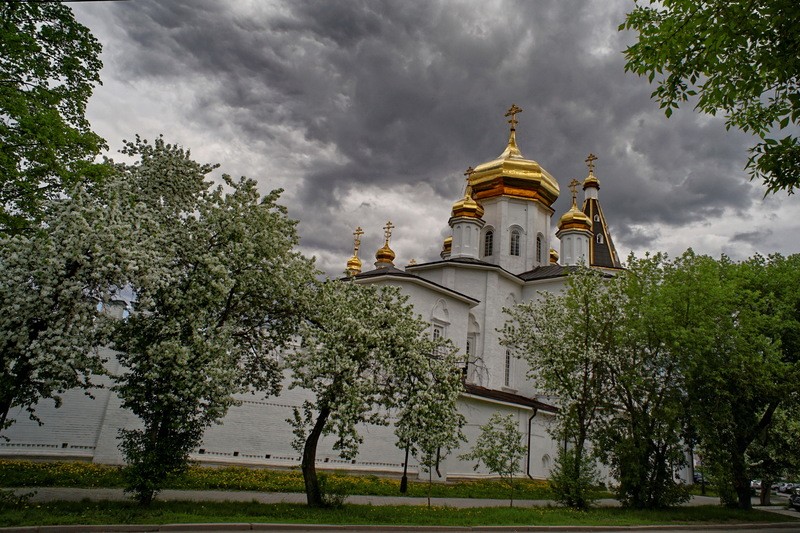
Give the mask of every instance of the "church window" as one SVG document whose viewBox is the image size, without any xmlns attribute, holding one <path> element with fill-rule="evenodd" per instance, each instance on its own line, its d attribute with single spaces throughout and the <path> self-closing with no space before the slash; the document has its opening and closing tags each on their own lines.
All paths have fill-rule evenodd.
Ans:
<svg viewBox="0 0 800 533">
<path fill-rule="evenodd" d="M 511 379 L 511 354 L 510 350 L 506 350 L 505 358 L 504 377 L 504 385 L 509 388 Z"/>
<path fill-rule="evenodd" d="M 470 361 L 474 359 L 475 348 L 475 344 L 476 338 L 474 334 L 470 334 L 467 338 L 466 347 L 466 357 L 462 369 L 462 374 L 466 377 L 468 373 L 468 369 Z"/>
<path fill-rule="evenodd" d="M 510 250 L 510 255 L 515 256 L 520 256 L 520 234 L 519 230 L 514 229 L 511 233 Z"/>
<path fill-rule="evenodd" d="M 432 335 L 433 341 L 437 341 L 441 340 L 444 336 L 444 327 L 440 325 L 433 325 Z M 434 355 L 441 355 L 443 348 L 441 345 L 435 347 L 435 351 Z"/>
<path fill-rule="evenodd" d="M 598 214 L 595 214 L 593 218 L 595 222 L 600 222 L 600 218 Z"/>
<path fill-rule="evenodd" d="M 493 231 L 490 230 L 486 232 L 484 240 L 484 256 L 491 256 L 493 252 Z"/>
<path fill-rule="evenodd" d="M 538 263 L 542 263 L 542 237 L 541 235 L 537 235 L 536 242 L 536 259 Z"/>
<path fill-rule="evenodd" d="M 597 245 L 598 244 L 604 244 L 603 234 L 598 234 L 596 238 Z"/>
</svg>

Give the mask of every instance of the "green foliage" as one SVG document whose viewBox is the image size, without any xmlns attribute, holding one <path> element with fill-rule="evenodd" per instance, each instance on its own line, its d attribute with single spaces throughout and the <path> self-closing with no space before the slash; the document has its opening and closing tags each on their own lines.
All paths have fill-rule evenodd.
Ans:
<svg viewBox="0 0 800 533">
<path fill-rule="evenodd" d="M 303 453 L 302 464 L 309 506 L 323 505 L 322 496 L 316 476 L 315 460 L 317 443 L 321 435 L 335 434 L 333 448 L 344 458 L 353 459 L 363 439 L 357 429 L 360 424 L 387 425 L 390 412 L 395 413 L 400 434 L 406 439 L 415 434 L 408 426 L 416 424 L 433 435 L 429 437 L 448 446 L 458 438 L 454 433 L 460 425 L 455 405 L 462 388 L 455 350 L 447 341 L 430 339 L 429 325 L 418 318 L 398 287 L 365 285 L 350 281 L 329 281 L 318 286 L 309 319 L 301 324 L 302 349 L 287 356 L 286 365 L 292 376 L 291 387 L 301 387 L 309 392 L 313 399 L 305 401 L 302 410 L 295 409 L 293 418 L 288 420 L 294 427 L 294 448 Z M 440 425 L 440 415 L 451 421 Z"/>
<path fill-rule="evenodd" d="M 529 365 L 529 376 L 540 392 L 559 397 L 559 412 L 550 433 L 555 440 L 570 443 L 570 455 L 562 458 L 562 463 L 569 465 L 559 470 L 558 486 L 562 487 L 567 501 L 584 508 L 591 499 L 584 496 L 583 487 L 594 482 L 594 468 L 589 460 L 589 444 L 598 426 L 598 422 L 610 400 L 611 384 L 608 361 L 609 346 L 613 344 L 614 325 L 619 321 L 620 307 L 617 287 L 597 271 L 581 267 L 570 276 L 565 292 L 558 295 L 542 292 L 539 299 L 506 310 L 510 318 L 509 325 L 505 328 L 503 342 Z"/>
<path fill-rule="evenodd" d="M 481 463 L 491 472 L 498 475 L 508 485 L 510 497 L 510 506 L 513 507 L 514 489 L 514 474 L 522 472 L 521 461 L 525 455 L 527 449 L 522 443 L 523 434 L 518 430 L 518 424 L 515 420 L 513 415 L 502 416 L 496 413 L 490 419 L 487 424 L 481 426 L 481 432 L 470 452 L 459 457 L 468 461 L 477 461 L 473 469 L 478 470 Z"/>
<path fill-rule="evenodd" d="M 685 464 L 685 445 L 681 431 L 685 418 L 685 391 L 683 371 L 672 349 L 674 330 L 666 310 L 665 279 L 672 267 L 664 255 L 657 254 L 639 259 L 631 255 L 628 259 L 626 270 L 607 283 L 620 311 L 617 321 L 610 326 L 608 333 L 610 337 L 605 362 L 610 380 L 609 398 L 614 406 L 604 412 L 604 420 L 594 435 L 595 447 L 617 481 L 617 495 L 624 506 L 643 508 L 666 507 L 686 501 L 689 497 L 686 487 L 674 478 L 673 472 Z"/>
<path fill-rule="evenodd" d="M 696 99 L 696 109 L 714 115 L 719 112 L 725 115 L 727 128 L 734 127 L 759 136 L 761 141 L 752 148 L 747 166 L 753 179 L 763 180 L 769 194 L 782 190 L 792 193 L 800 183 L 800 140 L 795 133 L 778 138 L 778 130 L 800 125 L 800 6 L 795 0 L 755 0 L 747 2 L 676 0 L 665 2 L 651 0 L 649 6 L 638 4 L 619 28 L 638 31 L 638 42 L 626 49 L 627 69 L 658 83 L 652 97 L 658 100 L 667 117 L 685 102 Z"/>
<path fill-rule="evenodd" d="M 598 472 L 593 458 L 575 448 L 569 448 L 565 450 L 561 448 L 554 464 L 550 479 L 550 485 L 556 501 L 568 507 L 581 510 L 586 510 L 600 497 Z"/>
<path fill-rule="evenodd" d="M 0 233 L 15 233 L 27 228 L 42 217 L 46 199 L 56 199 L 71 191 L 77 184 L 100 178 L 104 167 L 92 164 L 103 145 L 103 140 L 91 131 L 84 115 L 88 99 L 99 80 L 101 46 L 85 27 L 76 21 L 70 8 L 59 2 L 1 2 L 0 7 Z"/>
<path fill-rule="evenodd" d="M 675 262 L 675 271 L 665 280 L 671 296 L 669 315 L 673 317 L 676 339 L 674 353 L 680 356 L 685 369 L 688 403 L 704 454 L 704 464 L 711 474 L 723 500 L 728 504 L 750 508 L 750 474 L 747 454 L 760 436 L 773 425 L 774 415 L 778 408 L 792 401 L 800 387 L 800 354 L 797 341 L 800 328 L 800 256 L 763 258 L 758 256 L 737 264 L 724 257 L 719 260 L 694 255 L 690 250 Z"/>
<path fill-rule="evenodd" d="M 132 165 L 118 165 L 116 181 L 123 190 L 135 215 L 137 264 L 127 284 L 136 296 L 133 315 L 117 323 L 112 342 L 124 370 L 113 387 L 125 407 L 142 420 L 142 429 L 121 430 L 121 448 L 130 466 L 128 487 L 142 504 L 148 504 L 168 478 L 186 469 L 189 452 L 199 444 L 204 429 L 220 420 L 235 402 L 233 394 L 254 390 L 268 395 L 278 391 L 281 376 L 277 355 L 295 333 L 307 301 L 305 291 L 315 278 L 312 263 L 292 250 L 297 241 L 294 221 L 288 220 L 285 209 L 277 204 L 279 190 L 261 198 L 252 179 L 236 181 L 223 176 L 228 192 L 221 186 L 211 189 L 204 178 L 214 167 L 193 162 L 189 153 L 158 138 L 153 145 L 139 139 L 126 145 L 125 154 L 140 159 Z"/>
</svg>

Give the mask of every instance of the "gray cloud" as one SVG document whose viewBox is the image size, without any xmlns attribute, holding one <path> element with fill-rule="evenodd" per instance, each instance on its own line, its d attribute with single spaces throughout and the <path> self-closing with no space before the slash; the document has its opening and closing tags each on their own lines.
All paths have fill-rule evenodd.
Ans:
<svg viewBox="0 0 800 533">
<path fill-rule="evenodd" d="M 631 3 L 545 0 L 445 1 L 360 1 L 233 3 L 216 0 L 172 1 L 140 0 L 78 7 L 78 12 L 102 25 L 111 42 L 105 43 L 109 76 L 174 87 L 187 97 L 178 112 L 183 127 L 196 132 L 219 131 L 219 142 L 244 144 L 254 161 L 273 161 L 273 177 L 285 186 L 291 214 L 300 218 L 303 247 L 346 258 L 349 232 L 365 218 L 378 229 L 385 219 L 407 217 L 410 223 L 435 209 L 441 224 L 417 238 L 409 253 L 421 260 L 435 259 L 446 227 L 448 208 L 463 190 L 463 169 L 495 157 L 503 150 L 508 132 L 503 113 L 512 102 L 524 107 L 517 133 L 523 154 L 538 161 L 558 179 L 564 192 L 569 180 L 587 175 L 583 160 L 589 152 L 597 153 L 602 202 L 619 245 L 639 250 L 659 244 L 662 230 L 750 209 L 758 196 L 742 170 L 750 140 L 746 135 L 725 131 L 721 120 L 701 117 L 686 108 L 667 120 L 649 96 L 652 88 L 647 81 L 625 73 L 622 52 L 634 36 L 616 31 Z M 379 192 L 390 193 L 404 186 L 421 192 L 387 213 Z M 366 189 L 375 194 L 347 210 L 341 207 Z M 567 193 L 555 204 L 556 218 L 568 207 Z"/>
</svg>

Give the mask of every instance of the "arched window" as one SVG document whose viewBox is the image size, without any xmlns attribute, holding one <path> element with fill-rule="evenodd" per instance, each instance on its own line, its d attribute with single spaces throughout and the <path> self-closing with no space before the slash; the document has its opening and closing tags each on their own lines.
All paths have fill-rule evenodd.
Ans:
<svg viewBox="0 0 800 533">
<path fill-rule="evenodd" d="M 537 235 L 536 242 L 536 259 L 539 264 L 543 261 L 542 256 L 542 237 L 541 235 Z"/>
<path fill-rule="evenodd" d="M 603 244 L 604 242 L 603 236 L 602 234 L 598 234 L 596 238 L 597 245 L 598 244 Z"/>
<path fill-rule="evenodd" d="M 599 222 L 600 220 L 600 218 L 598 214 L 595 214 L 594 216 L 594 220 L 595 222 Z"/>
<path fill-rule="evenodd" d="M 510 250 L 510 255 L 515 256 L 520 256 L 520 234 L 519 230 L 515 229 L 511 231 Z"/>
<path fill-rule="evenodd" d="M 493 232 L 494 231 L 490 230 L 486 232 L 484 240 L 484 256 L 491 256 L 493 253 Z"/>
</svg>

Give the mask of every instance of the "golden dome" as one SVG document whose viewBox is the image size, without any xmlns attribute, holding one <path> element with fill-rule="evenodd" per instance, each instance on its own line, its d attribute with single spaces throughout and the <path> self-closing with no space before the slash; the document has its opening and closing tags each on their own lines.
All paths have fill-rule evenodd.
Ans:
<svg viewBox="0 0 800 533">
<path fill-rule="evenodd" d="M 559 253 L 555 249 L 551 248 L 549 252 L 549 256 L 550 264 L 557 264 L 559 259 Z"/>
<path fill-rule="evenodd" d="M 587 177 L 583 182 L 583 191 L 590 187 L 593 187 L 599 190 L 600 186 L 600 183 L 598 179 L 594 174 L 590 172 L 590 173 Z"/>
<path fill-rule="evenodd" d="M 577 208 L 576 201 L 574 197 L 573 198 L 571 209 L 562 215 L 559 221 L 558 226 L 559 231 L 564 231 L 570 229 L 591 230 L 592 226 L 592 222 L 588 216 Z"/>
<path fill-rule="evenodd" d="M 472 197 L 472 191 L 470 186 L 468 184 L 464 197 L 453 204 L 451 214 L 452 217 L 467 217 L 480 219 L 484 213 L 484 208 L 475 201 Z"/>
<path fill-rule="evenodd" d="M 522 155 L 516 143 L 515 130 L 512 128 L 507 147 L 499 157 L 491 161 L 480 164 L 476 167 L 469 180 L 476 200 L 501 196 L 507 196 L 537 200 L 549 207 L 553 204 L 560 194 L 560 189 L 555 179 L 535 161 L 526 159 Z"/>
<path fill-rule="evenodd" d="M 362 263 L 361 259 L 354 255 L 346 262 L 346 268 L 347 272 L 353 275 L 360 273 L 362 269 Z"/>
<path fill-rule="evenodd" d="M 353 256 L 346 262 L 346 271 L 350 277 L 361 273 L 362 262 L 358 256 L 358 254 L 361 242 L 360 238 L 364 233 L 360 226 L 356 228 L 353 234 L 354 238 L 354 249 Z"/>
<path fill-rule="evenodd" d="M 600 186 L 600 182 L 594 174 L 594 163 L 598 158 L 593 154 L 591 152 L 585 161 L 589 169 L 589 174 L 583 182 L 583 191 L 590 187 L 593 187 L 599 190 Z"/>
<path fill-rule="evenodd" d="M 454 237 L 450 236 L 446 238 L 445 238 L 443 242 L 443 251 L 450 252 L 452 248 L 452 244 L 453 238 Z"/>
<path fill-rule="evenodd" d="M 393 261 L 396 256 L 394 251 L 389 247 L 389 243 L 394 225 L 388 220 L 387 223 L 384 227 L 385 235 L 385 244 L 375 254 L 376 259 L 375 266 L 381 268 L 379 267 L 393 266 Z"/>
<path fill-rule="evenodd" d="M 396 256 L 395 252 L 388 246 L 388 243 L 387 243 L 377 251 L 375 255 L 377 262 L 382 263 L 392 263 Z"/>
</svg>

